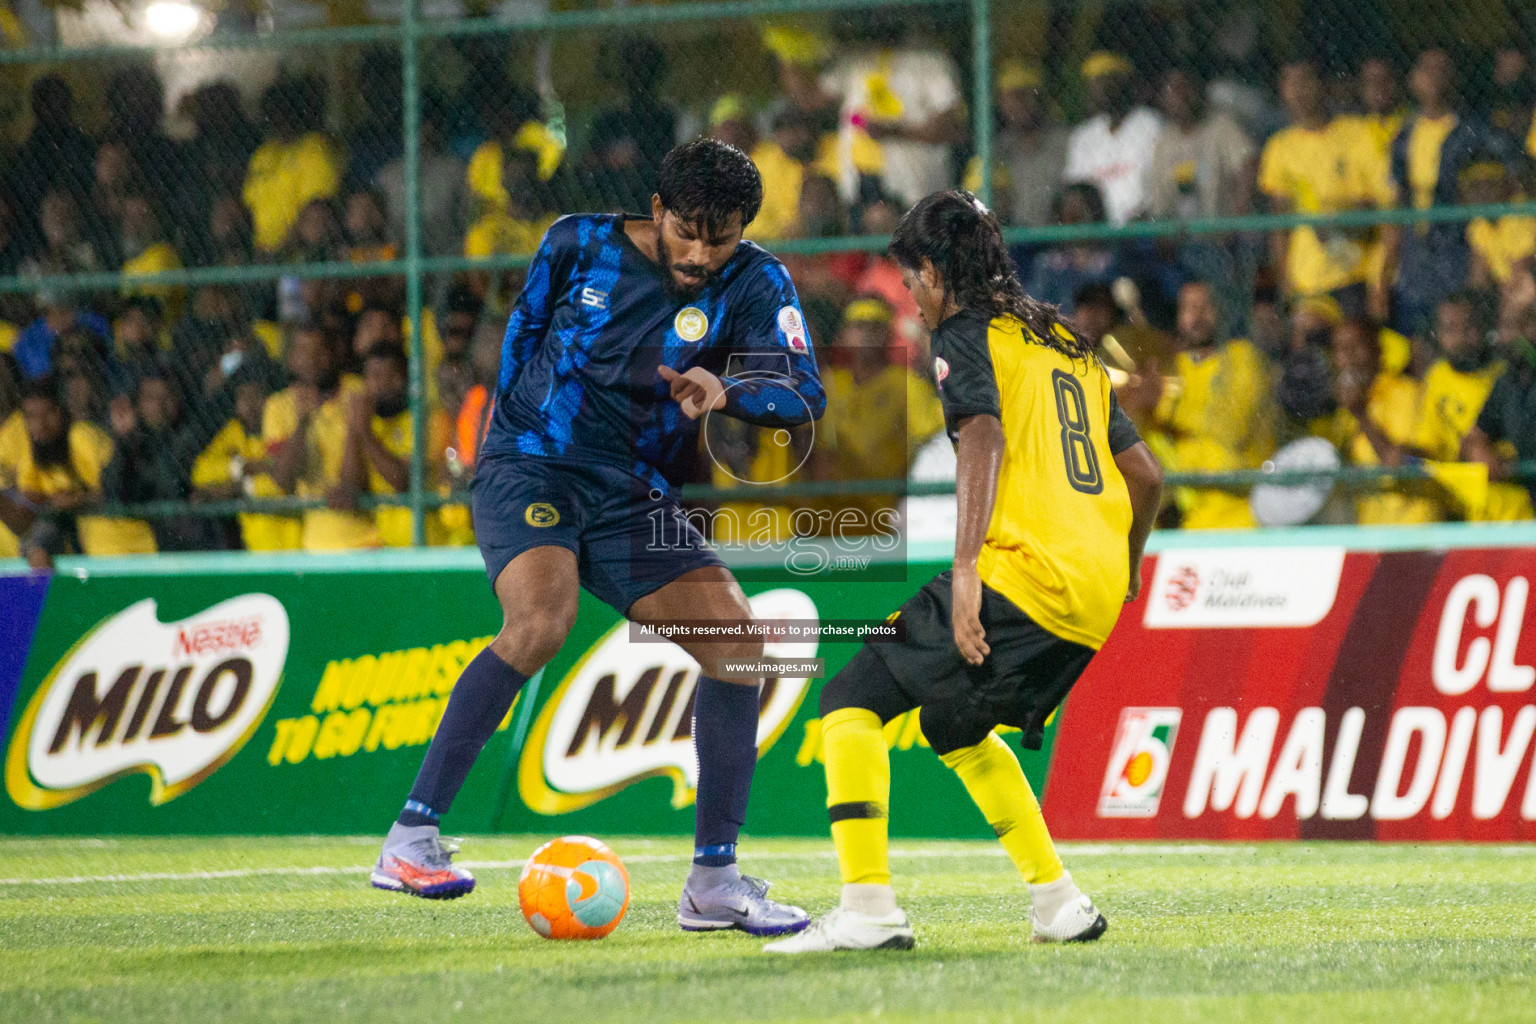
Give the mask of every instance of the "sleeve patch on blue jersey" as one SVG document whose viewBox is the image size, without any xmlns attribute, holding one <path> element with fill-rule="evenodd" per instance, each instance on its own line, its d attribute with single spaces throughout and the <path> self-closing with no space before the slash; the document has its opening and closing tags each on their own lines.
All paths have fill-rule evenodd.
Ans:
<svg viewBox="0 0 1536 1024">
<path fill-rule="evenodd" d="M 797 351 L 808 352 L 808 342 L 804 321 L 798 310 L 793 306 L 785 306 L 779 310 L 777 321 L 780 329 L 790 347 Z"/>
</svg>

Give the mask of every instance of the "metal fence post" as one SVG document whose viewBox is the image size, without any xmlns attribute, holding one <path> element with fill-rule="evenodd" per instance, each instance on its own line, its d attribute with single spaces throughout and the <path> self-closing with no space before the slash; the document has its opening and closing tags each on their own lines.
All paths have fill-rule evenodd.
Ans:
<svg viewBox="0 0 1536 1024">
<path fill-rule="evenodd" d="M 406 208 L 405 261 L 409 331 L 409 389 L 413 441 L 410 469 L 410 505 L 412 516 L 412 544 L 418 547 L 426 544 L 425 517 L 427 428 L 423 325 L 420 183 L 420 143 L 419 32 L 417 16 L 417 0 L 404 0 L 402 23 L 403 161 Z"/>
<path fill-rule="evenodd" d="M 978 194 L 983 203 L 991 206 L 993 199 L 993 163 L 992 158 L 993 106 L 991 51 L 990 0 L 971 0 L 974 128 L 976 154 L 980 167 L 980 182 Z"/>
</svg>

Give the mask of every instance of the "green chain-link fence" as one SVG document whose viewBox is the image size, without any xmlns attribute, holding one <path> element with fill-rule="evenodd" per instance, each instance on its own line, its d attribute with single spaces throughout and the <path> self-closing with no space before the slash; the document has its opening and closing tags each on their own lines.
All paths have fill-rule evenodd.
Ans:
<svg viewBox="0 0 1536 1024">
<path fill-rule="evenodd" d="M 1321 435 L 1342 451 L 1342 479 L 1368 497 L 1434 476 L 1436 492 L 1408 515 L 1483 516 L 1480 486 L 1437 467 L 1454 460 L 1501 365 L 1522 361 L 1536 237 L 1527 141 L 1532 115 L 1532 4 L 1481 0 L 1272 3 L 757 0 L 583 9 L 331 5 L 333 27 L 272 29 L 302 14 L 279 3 L 252 12 L 165 1 L 1 17 L 0 84 L 10 125 L 0 162 L 0 483 L 11 540 L 43 522 L 47 544 L 114 550 L 302 544 L 304 515 L 331 515 L 333 543 L 467 543 L 462 496 L 507 308 L 544 226 L 562 212 L 646 208 L 661 155 L 678 140 L 709 132 L 748 149 L 764 171 L 767 203 L 749 235 L 789 261 L 824 360 L 853 389 L 904 384 L 848 354 L 860 344 L 906 352 L 885 362 L 920 379 L 928 373 L 924 335 L 882 255 L 894 219 L 924 192 L 965 183 L 997 210 L 1030 291 L 1060 305 L 1101 342 L 1129 406 L 1182 487 L 1168 522 L 1202 526 L 1201 497 L 1269 479 L 1260 467 L 1287 441 Z M 892 488 L 890 465 L 834 459 L 769 489 L 721 491 L 706 462 L 686 494 L 704 504 L 750 495 L 757 505 Z M 909 407 L 907 417 L 840 428 L 894 431 L 882 446 L 916 453 L 927 418 Z M 1440 319 L 1443 299 L 1465 294 L 1472 344 L 1463 354 Z M 749 436 L 741 467 L 777 481 L 770 439 Z M 1178 308 L 1194 280 L 1209 282 L 1215 323 Z M 1487 460 L 1520 476 L 1518 429 Z M 379 439 L 342 472 L 355 433 Z M 1333 337 L 1372 317 L 1363 346 Z M 1454 401 L 1438 434 L 1422 422 Z"/>
</svg>

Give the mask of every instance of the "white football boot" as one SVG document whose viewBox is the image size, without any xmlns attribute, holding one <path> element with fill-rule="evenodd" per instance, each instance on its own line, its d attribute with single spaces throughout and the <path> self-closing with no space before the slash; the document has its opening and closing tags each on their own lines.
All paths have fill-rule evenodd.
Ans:
<svg viewBox="0 0 1536 1024">
<path fill-rule="evenodd" d="M 1034 908 L 1029 913 L 1034 942 L 1091 942 L 1103 935 L 1108 926 L 1107 920 L 1094 905 L 1089 897 L 1079 891 L 1076 897 L 1059 908 L 1050 922 L 1042 922 Z"/>
<path fill-rule="evenodd" d="M 874 917 L 840 906 L 815 921 L 799 934 L 769 943 L 763 947 L 766 952 L 784 954 L 876 949 L 911 950 L 915 944 L 912 927 L 905 914 L 898 909 L 889 915 Z"/>
</svg>

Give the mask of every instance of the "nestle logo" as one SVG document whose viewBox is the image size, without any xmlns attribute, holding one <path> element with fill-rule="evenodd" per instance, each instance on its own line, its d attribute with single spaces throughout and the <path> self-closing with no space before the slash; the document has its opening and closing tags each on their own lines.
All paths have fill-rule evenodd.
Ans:
<svg viewBox="0 0 1536 1024">
<path fill-rule="evenodd" d="M 235 755 L 265 715 L 280 684 L 288 648 L 289 624 L 285 607 L 272 595 L 252 593 L 236 596 L 179 621 L 160 622 L 155 598 L 144 598 L 98 624 L 64 655 L 32 698 L 10 743 L 5 787 L 13 802 L 26 809 L 43 810 L 73 802 L 130 773 L 150 776 L 149 804 L 159 806 L 190 790 Z"/>
<path fill-rule="evenodd" d="M 261 642 L 261 619 L 260 616 L 242 620 L 220 621 L 198 624 L 177 630 L 173 646 L 173 657 L 198 656 L 253 648 Z"/>
<path fill-rule="evenodd" d="M 1165 600 L 1169 608 L 1174 611 L 1180 611 L 1188 607 L 1194 602 L 1200 582 L 1199 573 L 1191 566 L 1184 566 L 1178 570 L 1169 578 L 1165 594 Z"/>
</svg>

